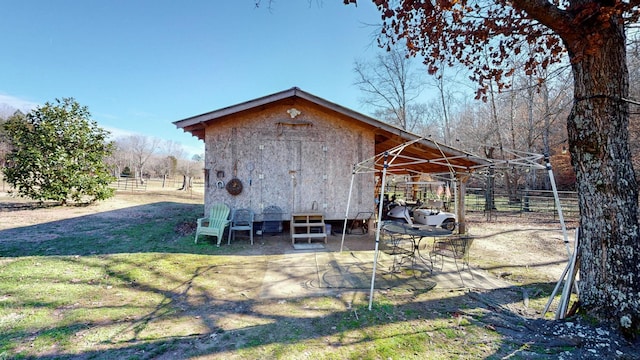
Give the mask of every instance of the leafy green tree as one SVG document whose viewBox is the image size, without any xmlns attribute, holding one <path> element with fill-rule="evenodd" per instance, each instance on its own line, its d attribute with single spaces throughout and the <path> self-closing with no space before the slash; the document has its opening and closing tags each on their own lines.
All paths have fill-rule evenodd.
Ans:
<svg viewBox="0 0 640 360">
<path fill-rule="evenodd" d="M 132 173 L 129 167 L 127 166 L 125 166 L 121 174 L 121 176 L 123 176 L 128 177 L 132 175 Z"/>
<path fill-rule="evenodd" d="M 7 135 L 12 144 L 12 150 L 7 156 L 7 162 L 4 172 L 6 181 L 14 187 L 18 195 L 41 201 L 48 200 L 58 201 L 65 205 L 70 199 L 77 202 L 91 202 L 108 198 L 113 196 L 113 190 L 107 186 L 114 180 L 104 160 L 113 150 L 113 144 L 107 141 L 109 132 L 100 128 L 95 121 L 90 120 L 88 108 L 80 105 L 72 98 L 63 98 L 62 100 L 56 99 L 54 104 L 48 103 L 31 111 L 24 118 L 12 117 L 5 125 Z"/>
<path fill-rule="evenodd" d="M 21 110 L 16 110 L 13 114 L 6 119 L 0 117 L 0 168 L 4 167 L 6 163 L 6 159 L 7 155 L 11 150 L 11 143 L 8 137 L 6 128 L 5 124 L 11 119 L 22 120 L 25 118 L 25 114 L 20 111 Z"/>
</svg>

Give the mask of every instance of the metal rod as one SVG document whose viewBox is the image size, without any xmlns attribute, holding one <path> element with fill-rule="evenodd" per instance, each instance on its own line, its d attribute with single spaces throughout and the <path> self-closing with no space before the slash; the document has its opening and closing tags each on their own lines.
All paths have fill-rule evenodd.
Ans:
<svg viewBox="0 0 640 360">
<path fill-rule="evenodd" d="M 551 294 L 549 299 L 542 313 L 542 317 L 544 318 L 545 314 L 548 312 L 553 300 L 557 293 L 561 285 L 565 278 L 570 266 L 570 262 L 568 262 L 560 278 Z"/>
<path fill-rule="evenodd" d="M 555 180 L 551 165 L 549 156 L 545 155 L 546 166 L 548 173 L 553 192 L 558 214 L 562 229 L 563 234 L 564 242 L 566 246 L 568 257 L 571 258 L 572 254 L 569 244 L 567 232 L 559 196 L 557 189 Z"/>
<path fill-rule="evenodd" d="M 387 160 L 388 156 L 388 152 L 385 152 L 384 157 L 384 162 L 382 174 L 381 184 L 381 188 L 379 201 L 377 225 L 375 242 L 375 246 L 373 268 L 370 290 L 369 300 L 369 304 L 368 308 L 371 312 L 372 308 L 373 297 L 375 282 L 376 270 L 377 266 L 379 247 L 380 234 L 382 223 L 382 214 L 384 206 L 383 199 L 384 201 L 384 191 L 386 179 L 386 174 L 388 166 Z"/>
<path fill-rule="evenodd" d="M 343 227 L 342 238 L 341 242 L 340 251 L 341 253 L 343 250 L 343 246 L 346 233 L 347 224 L 350 205 L 355 175 L 356 175 L 355 166 L 352 172 L 352 176 L 351 181 L 348 198 L 347 206 Z"/>
<path fill-rule="evenodd" d="M 577 248 L 578 240 L 576 236 L 575 249 L 572 257 L 571 258 L 569 269 L 563 290 L 559 307 L 556 313 L 556 320 L 563 319 L 565 318 L 571 294 L 571 291 L 574 284 L 574 280 L 578 269 L 579 263 L 577 256 Z"/>
</svg>

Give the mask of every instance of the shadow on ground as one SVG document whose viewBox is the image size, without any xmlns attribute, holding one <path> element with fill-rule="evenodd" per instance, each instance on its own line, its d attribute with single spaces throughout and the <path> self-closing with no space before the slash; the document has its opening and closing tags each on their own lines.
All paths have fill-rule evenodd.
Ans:
<svg viewBox="0 0 640 360">
<path fill-rule="evenodd" d="M 187 242 L 180 241 L 184 236 L 179 230 L 178 225 L 194 221 L 202 215 L 202 205 L 171 202 L 158 202 L 85 215 L 71 216 L 63 220 L 45 221 L 36 217 L 30 220 L 35 224 L 0 230 L 0 256 L 12 256 L 85 255 L 92 255 L 137 252 L 177 252 L 207 250 L 207 247 L 196 248 Z M 58 210 L 73 212 L 73 208 L 58 207 Z M 37 216 L 38 212 L 31 213 L 24 210 L 25 216 Z M 49 208 L 45 211 L 56 211 L 56 208 Z"/>
<path fill-rule="evenodd" d="M 337 252 L 339 237 L 332 237 L 322 251 L 295 252 L 285 235 L 257 238 L 254 247 L 241 238 L 230 246 L 214 247 L 209 240 L 194 245 L 192 234 L 180 233 L 179 227 L 201 216 L 202 205 L 171 202 L 153 203 L 4 230 L 0 230 L 0 256 L 17 259 L 28 256 L 59 258 L 61 272 L 40 278 L 30 277 L 25 289 L 38 288 L 38 283 L 77 282 L 75 278 L 63 279 L 64 270 L 95 271 L 95 278 L 85 281 L 93 297 L 59 304 L 56 298 L 0 293 L 3 306 L 13 315 L 24 309 L 54 309 L 55 325 L 36 328 L 9 327 L 1 336 L 0 347 L 15 347 L 18 353 L 28 354 L 30 343 L 46 338 L 54 344 L 88 341 L 108 332 L 94 347 L 71 354 L 53 347 L 49 353 L 25 357 L 38 359 L 91 358 L 154 358 L 163 359 L 205 356 L 216 358 L 241 358 L 244 350 L 255 356 L 273 357 L 273 352 L 292 344 L 320 344 L 325 353 L 360 346 L 376 349 L 379 343 L 414 336 L 421 342 L 448 341 L 447 336 L 475 342 L 470 346 L 486 346 L 486 358 L 637 358 L 634 347 L 608 331 L 575 319 L 561 322 L 532 319 L 521 313 L 522 289 L 514 286 L 480 289 L 472 285 L 475 280 L 471 275 L 445 269 L 454 280 L 459 277 L 463 285 L 439 292 L 431 290 L 446 281 L 409 273 L 388 284 L 382 283 L 388 263 L 380 262 L 381 277 L 370 312 L 367 307 L 367 285 L 372 268 L 371 236 L 347 237 L 345 254 Z M 97 318 L 86 314 L 99 310 L 120 311 L 127 307 L 128 315 Z M 148 300 L 144 305 L 122 301 L 129 292 Z M 133 260 L 125 256 L 103 255 L 148 253 Z M 398 325 L 391 334 L 378 331 L 389 325 Z M 472 336 L 483 331 L 492 335 L 489 340 Z M 551 288 L 553 283 L 538 283 L 528 287 Z M 531 295 L 531 300 L 549 296 L 541 292 Z M 296 292 L 282 291 L 292 285 Z M 3 263 L 3 271 L 14 264 Z M 424 326 L 428 322 L 442 327 Z"/>
</svg>

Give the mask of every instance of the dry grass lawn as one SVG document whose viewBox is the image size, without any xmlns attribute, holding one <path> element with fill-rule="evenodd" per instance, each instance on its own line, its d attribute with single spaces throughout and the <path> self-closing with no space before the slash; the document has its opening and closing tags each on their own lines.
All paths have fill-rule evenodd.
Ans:
<svg viewBox="0 0 640 360">
<path fill-rule="evenodd" d="M 474 289 L 437 290 L 401 287 L 376 291 L 373 311 L 368 311 L 368 292 L 351 289 L 334 289 L 326 293 L 304 293 L 284 298 L 264 297 L 265 275 L 269 266 L 286 254 L 288 240 L 258 239 L 253 247 L 243 240 L 218 248 L 206 241 L 193 244 L 193 221 L 202 214 L 202 195 L 150 188 L 145 192 L 119 192 L 115 198 L 94 205 L 60 207 L 34 204 L 0 195 L 0 359 L 8 358 L 201 359 L 377 359 L 574 358 L 639 358 L 635 348 L 613 333 L 578 317 L 563 322 L 551 321 L 552 312 L 543 317 L 541 311 L 567 262 L 567 249 L 557 222 L 523 217 L 506 217 L 487 223 L 481 215 L 470 215 L 471 233 L 476 237 L 471 254 L 471 265 L 514 285 L 508 288 L 490 291 Z M 370 256 L 372 241 L 352 236 L 347 241 L 353 256 Z"/>
</svg>

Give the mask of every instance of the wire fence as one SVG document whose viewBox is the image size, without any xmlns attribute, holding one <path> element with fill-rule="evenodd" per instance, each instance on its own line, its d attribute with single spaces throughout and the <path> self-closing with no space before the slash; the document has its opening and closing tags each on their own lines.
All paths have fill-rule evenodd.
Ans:
<svg viewBox="0 0 640 360">
<path fill-rule="evenodd" d="M 110 186 L 117 191 L 146 191 L 169 190 L 176 190 L 182 188 L 183 184 L 183 177 L 169 177 L 164 179 L 160 178 L 144 178 L 142 179 L 138 178 L 121 176 L 114 182 Z M 204 193 L 204 183 L 203 179 L 192 179 L 191 184 L 191 191 L 195 192 Z"/>
<path fill-rule="evenodd" d="M 487 197 L 483 188 L 468 188 L 465 200 L 465 207 L 468 212 L 484 212 L 488 217 L 499 216 L 542 216 L 557 219 L 558 211 L 553 192 L 541 190 L 519 191 L 515 197 L 510 197 L 506 194 L 494 193 L 493 207 L 487 206 Z M 150 178 L 141 180 L 133 177 L 121 177 L 109 185 L 118 192 L 140 192 L 174 190 L 180 189 L 183 184 L 183 177 L 161 178 Z M 569 220 L 577 220 L 579 215 L 577 192 L 560 191 L 559 197 L 564 217 Z M 195 194 L 205 194 L 204 179 L 193 179 L 190 191 Z M 0 192 L 6 193 L 12 190 L 11 185 L 5 181 L 0 172 Z M 453 208 L 454 204 L 453 202 L 446 204 L 448 208 Z"/>
<path fill-rule="evenodd" d="M 141 181 L 139 178 L 127 177 L 120 177 L 110 184 L 110 187 L 118 191 L 129 191 L 133 192 L 142 191 L 176 190 L 181 188 L 183 184 L 183 180 L 182 177 L 176 177 L 163 179 L 161 178 L 146 178 Z M 190 190 L 196 193 L 204 193 L 204 183 L 203 179 L 193 179 L 191 183 L 191 188 Z M 0 192 L 5 193 L 10 192 L 13 188 L 4 178 L 0 171 Z"/>
<path fill-rule="evenodd" d="M 509 215 L 532 216 L 536 215 L 553 217 L 554 219 L 558 219 L 558 209 L 553 191 L 540 190 L 518 191 L 516 196 L 509 196 L 503 193 L 495 193 L 493 199 L 493 206 L 487 206 L 487 197 L 484 189 L 469 188 L 465 199 L 465 203 L 467 211 L 484 212 L 488 216 Z M 577 220 L 579 215 L 578 200 L 577 192 L 563 191 L 559 191 L 558 196 L 563 215 L 566 219 L 573 220 Z"/>
</svg>

